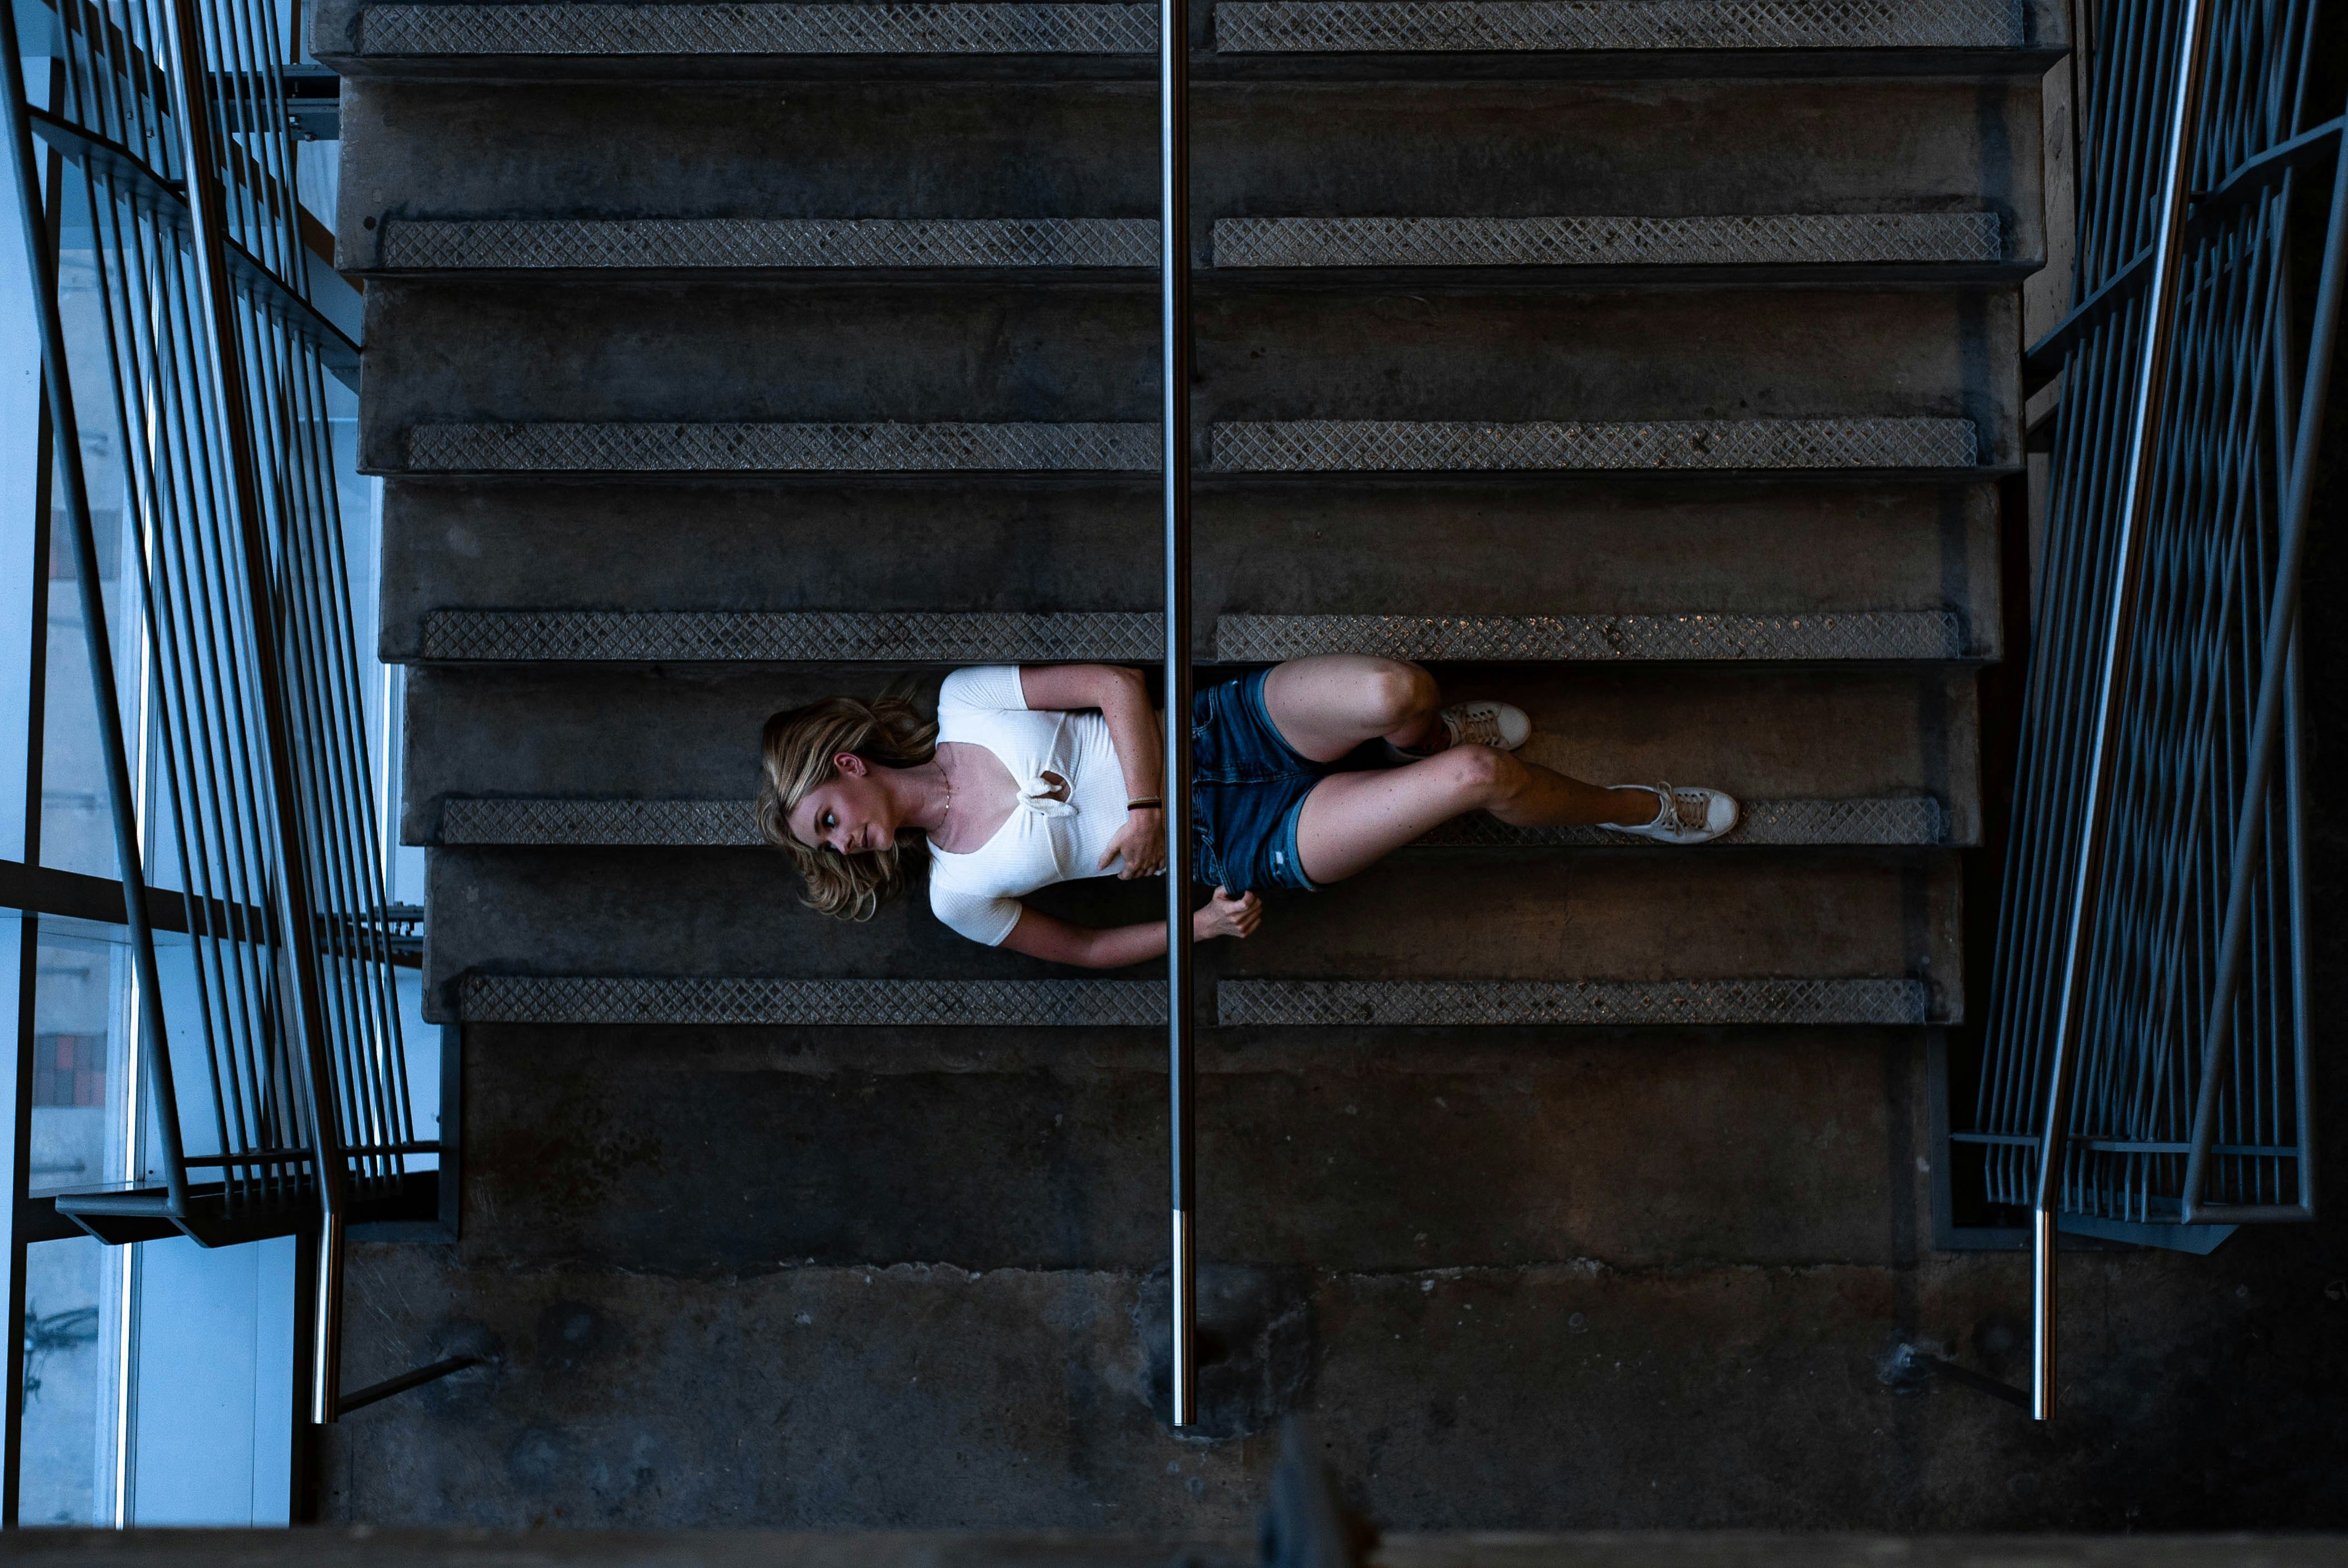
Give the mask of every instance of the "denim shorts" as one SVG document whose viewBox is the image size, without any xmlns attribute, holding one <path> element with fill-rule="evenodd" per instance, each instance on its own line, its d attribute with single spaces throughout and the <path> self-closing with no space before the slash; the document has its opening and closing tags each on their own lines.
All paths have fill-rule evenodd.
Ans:
<svg viewBox="0 0 2348 1568">
<path fill-rule="evenodd" d="M 1309 890 L 1313 887 L 1300 864 L 1297 826 L 1304 797 L 1335 767 L 1302 756 L 1282 736 L 1266 709 L 1263 694 L 1268 670 L 1198 691 L 1193 697 L 1193 787 L 1194 875 L 1205 886 L 1223 886 L 1233 894 L 1275 886 Z"/>
</svg>

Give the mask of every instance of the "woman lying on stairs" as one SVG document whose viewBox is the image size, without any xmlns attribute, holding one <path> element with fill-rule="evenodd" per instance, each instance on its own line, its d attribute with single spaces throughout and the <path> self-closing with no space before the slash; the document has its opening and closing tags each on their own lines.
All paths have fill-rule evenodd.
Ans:
<svg viewBox="0 0 2348 1568">
<path fill-rule="evenodd" d="M 1164 954 L 1165 922 L 1088 928 L 1023 906 L 1023 896 L 1064 879 L 1112 875 L 1127 879 L 1163 873 L 1167 856 L 1159 725 L 1140 673 L 1119 666 L 1087 665 L 966 667 L 944 681 L 933 724 L 894 692 L 869 703 L 835 696 L 773 716 L 764 728 L 761 833 L 798 866 L 812 908 L 848 919 L 866 920 L 904 884 L 906 854 L 927 842 L 932 907 L 943 923 L 973 940 L 1056 962 L 1105 969 Z M 1192 917 L 1195 938 L 1250 936 L 1261 919 L 1260 887 L 1311 888 L 1354 876 L 1455 816 L 1479 810 L 1517 826 L 1601 825 L 1676 845 L 1714 839 L 1735 825 L 1737 803 L 1717 789 L 1653 785 L 1592 786 L 1512 755 L 1531 732 L 1522 710 L 1492 701 L 1443 706 L 1434 678 L 1418 665 L 1354 654 L 1301 659 L 1197 692 L 1193 706 L 1194 875 L 1215 892 Z M 1374 742 L 1384 767 L 1336 766 Z"/>
</svg>

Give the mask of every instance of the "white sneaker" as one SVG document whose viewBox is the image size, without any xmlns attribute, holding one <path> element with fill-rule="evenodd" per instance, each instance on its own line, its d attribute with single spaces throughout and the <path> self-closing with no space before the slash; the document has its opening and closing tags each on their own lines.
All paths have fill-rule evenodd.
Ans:
<svg viewBox="0 0 2348 1568">
<path fill-rule="evenodd" d="M 1665 783 L 1652 786 L 1636 784 L 1611 786 L 1644 790 L 1658 796 L 1658 810 L 1654 820 L 1642 825 L 1605 824 L 1601 825 L 1673 845 L 1693 845 L 1713 840 L 1734 829 L 1741 816 L 1736 800 L 1724 792 L 1702 786 L 1674 787 Z"/>
<path fill-rule="evenodd" d="M 1493 701 L 1474 701 L 1441 709 L 1438 715 L 1447 736 L 1447 745 L 1480 744 L 1512 752 L 1524 744 L 1533 731 L 1529 716 L 1513 704 Z M 1437 751 L 1395 746 L 1385 742 L 1388 753 L 1402 763 L 1414 762 L 1441 753 Z"/>
<path fill-rule="evenodd" d="M 1474 701 L 1441 709 L 1438 716 L 1448 735 L 1450 745 L 1479 744 L 1511 752 L 1522 746 L 1531 734 L 1532 725 L 1528 714 L 1512 704 L 1493 701 Z"/>
</svg>

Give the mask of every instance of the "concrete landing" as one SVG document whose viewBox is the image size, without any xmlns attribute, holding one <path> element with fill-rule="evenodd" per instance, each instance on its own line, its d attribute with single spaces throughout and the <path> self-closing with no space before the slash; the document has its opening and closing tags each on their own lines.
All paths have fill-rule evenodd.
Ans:
<svg viewBox="0 0 2348 1568">
<path fill-rule="evenodd" d="M 1202 1223 L 1210 1265 L 1251 1266 L 1272 1318 L 1228 1342 L 1262 1419 L 1292 1404 L 1313 1414 L 1348 1497 L 1390 1532 L 1372 1568 L 1547 1568 L 1536 1542 L 1489 1540 L 1448 1557 L 1409 1531 L 1735 1529 L 1808 1532 L 1775 1558 L 1751 1539 L 1648 1535 L 1578 1546 L 1556 1565 L 1682 1565 L 2297 1564 L 2337 1560 L 2324 1542 L 2227 1542 L 2214 1558 L 2141 1532 L 2340 1526 L 2348 1499 L 2332 1436 L 2347 1377 L 2348 1236 L 2337 1226 L 2240 1234 L 2213 1255 L 2066 1250 L 2062 1421 L 2044 1429 L 1976 1389 L 1900 1370 L 1902 1343 L 2013 1385 L 2027 1375 L 2026 1257 L 1932 1250 L 1928 1082 L 1913 1031 L 1782 1038 L 1522 1033 L 1337 1039 L 1272 1033 L 1206 1042 Z M 329 1517 L 396 1526 L 1078 1530 L 1232 1539 L 1252 1528 L 1277 1450 L 1269 1427 L 1211 1443 L 1170 1435 L 1150 1410 L 1146 1319 L 1157 1249 L 1161 1048 L 1153 1031 L 1096 1034 L 1085 1047 L 996 1030 L 878 1040 L 836 1030 L 470 1030 L 465 1095 L 474 1158 L 460 1245 L 354 1247 L 348 1380 L 356 1385 L 458 1352 L 488 1364 L 351 1416 L 326 1439 L 320 1496 Z M 1851 1531 L 2127 1530 L 2127 1541 L 1887 1542 Z M 971 1247 L 1014 1225 L 1045 1245 L 1010 1266 Z M 1056 1567 L 1148 1568 L 1062 1541 Z M 768 1157 L 720 1167 L 718 1143 L 738 1126 Z M 582 1536 L 536 1534 L 530 1562 L 593 1550 Z M 736 1534 L 768 1565 L 800 1562 L 784 1541 Z M 963 1568 L 973 1561 L 929 1542 L 916 1568 Z M 501 1566 L 495 1539 L 472 1535 L 468 1561 Z M 1302 1225 L 1326 1262 L 1293 1260 Z"/>
</svg>

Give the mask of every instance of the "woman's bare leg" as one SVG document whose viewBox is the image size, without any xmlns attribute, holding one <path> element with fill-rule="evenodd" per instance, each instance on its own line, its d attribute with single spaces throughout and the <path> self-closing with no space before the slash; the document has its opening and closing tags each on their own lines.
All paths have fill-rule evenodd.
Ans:
<svg viewBox="0 0 2348 1568">
<path fill-rule="evenodd" d="M 1317 762 L 1336 762 L 1367 741 L 1383 737 L 1398 747 L 1419 747 L 1444 734 L 1436 718 L 1442 703 L 1435 680 L 1425 669 L 1410 662 L 1344 653 L 1286 661 L 1271 671 L 1264 690 L 1265 706 L 1283 738 L 1300 753 Z"/>
<path fill-rule="evenodd" d="M 1316 784 L 1304 801 L 1298 826 L 1299 854 L 1305 876 L 1317 884 L 1347 879 L 1447 821 L 1469 811 L 1487 810 L 1506 824 L 1522 826 L 1643 824 L 1655 817 L 1656 794 L 1646 789 L 1609 789 L 1586 784 L 1488 746 L 1462 745 L 1396 769 L 1334 774 Z"/>
</svg>

